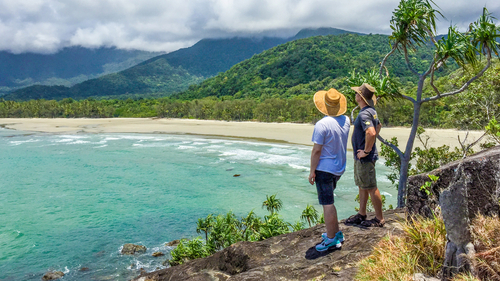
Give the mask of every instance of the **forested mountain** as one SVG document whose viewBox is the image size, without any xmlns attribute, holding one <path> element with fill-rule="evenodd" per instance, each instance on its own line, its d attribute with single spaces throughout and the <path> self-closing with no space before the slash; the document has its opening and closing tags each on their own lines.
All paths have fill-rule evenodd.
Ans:
<svg viewBox="0 0 500 281">
<path fill-rule="evenodd" d="M 181 99 L 197 99 L 209 96 L 227 96 L 257 98 L 263 95 L 271 96 L 287 97 L 314 92 L 332 85 L 332 81 L 345 78 L 351 70 L 366 71 L 377 66 L 390 49 L 387 35 L 369 35 L 343 34 L 336 36 L 319 36 L 302 39 L 286 43 L 264 52 L 236 65 L 229 70 L 205 81 L 198 85 L 191 85 L 187 91 L 174 96 Z M 390 73 L 402 78 L 403 82 L 414 75 L 407 69 L 402 56 L 395 56 L 387 63 Z M 427 48 L 422 52 L 411 56 L 415 69 L 423 70 L 432 58 L 431 48 Z"/>
<path fill-rule="evenodd" d="M 80 47 L 65 48 L 54 54 L 38 54 L 32 53 L 14 54 L 4 51 L 0 51 L 0 95 L 21 87 L 25 87 L 33 84 L 54 85 L 61 85 L 70 86 L 80 82 L 106 74 L 120 71 L 126 69 L 152 57 L 158 56 L 160 53 L 131 50 L 121 50 L 114 48 L 104 48 L 92 49 Z"/>
<path fill-rule="evenodd" d="M 256 38 L 203 39 L 191 47 L 179 50 L 152 58 L 124 71 L 83 82 L 72 87 L 47 87 L 33 86 L 18 90 L 4 97 L 6 99 L 24 100 L 44 98 L 49 99 L 61 99 L 65 97 L 79 98 L 124 95 L 141 95 L 155 93 L 162 95 L 169 95 L 186 89 L 189 85 L 201 82 L 204 78 L 211 77 L 227 70 L 235 64 L 280 44 L 299 38 L 310 36 L 333 34 L 344 34 L 350 32 L 333 28 L 321 28 L 317 29 L 306 29 L 301 31 L 295 36 L 287 39 L 266 37 Z"/>
</svg>

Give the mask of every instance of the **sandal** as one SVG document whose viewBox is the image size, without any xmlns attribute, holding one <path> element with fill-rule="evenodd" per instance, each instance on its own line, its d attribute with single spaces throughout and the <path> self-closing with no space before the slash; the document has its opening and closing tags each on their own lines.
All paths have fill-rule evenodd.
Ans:
<svg viewBox="0 0 500 281">
<path fill-rule="evenodd" d="M 367 216 L 365 215 L 363 216 L 358 213 L 355 215 L 353 215 L 346 219 L 345 224 L 359 224 L 366 220 Z"/>
<path fill-rule="evenodd" d="M 385 225 L 385 221 L 383 222 L 382 222 L 378 219 L 375 216 L 375 218 L 361 222 L 361 225 L 367 227 L 383 227 Z"/>
</svg>

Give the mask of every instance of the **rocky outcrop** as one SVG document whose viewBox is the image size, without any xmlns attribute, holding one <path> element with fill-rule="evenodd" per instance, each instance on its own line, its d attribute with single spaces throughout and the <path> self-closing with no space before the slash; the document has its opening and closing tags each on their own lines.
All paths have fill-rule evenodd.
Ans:
<svg viewBox="0 0 500 281">
<path fill-rule="evenodd" d="M 407 206 L 409 215 L 417 214 L 427 217 L 432 217 L 434 213 L 441 212 L 445 224 L 447 241 L 445 252 L 445 259 L 442 272 L 442 280 L 449 280 L 458 273 L 469 273 L 475 276 L 474 259 L 475 251 L 471 236 L 470 222 L 479 214 L 490 216 L 500 214 L 499 200 L 500 186 L 500 145 L 464 159 L 450 163 L 426 174 L 417 175 L 409 179 L 408 184 Z M 429 173 L 440 178 L 429 187 L 422 188 L 426 182 L 430 182 Z"/>
<path fill-rule="evenodd" d="M 59 271 L 53 271 L 45 273 L 43 277 L 42 276 L 42 280 L 56 280 L 62 278 L 65 274 L 63 272 Z"/>
<path fill-rule="evenodd" d="M 386 225 L 382 228 L 367 228 L 356 226 L 346 226 L 341 223 L 341 228 L 346 238 L 345 242 L 340 250 L 333 250 L 320 253 L 315 250 L 315 245 L 320 242 L 320 235 L 326 231 L 323 224 L 307 229 L 274 237 L 259 242 L 239 242 L 209 257 L 190 261 L 185 264 L 164 269 L 155 272 L 142 274 L 136 280 L 144 281 L 149 280 L 253 280 L 310 280 L 314 278 L 320 278 L 317 280 L 352 280 L 357 271 L 356 263 L 370 254 L 374 245 L 388 233 L 397 234 L 401 232 L 401 226 L 397 221 L 405 217 L 403 210 L 392 210 L 385 213 Z"/>
<path fill-rule="evenodd" d="M 175 247 L 180 244 L 180 240 L 174 240 L 172 241 L 164 244 L 166 245 L 164 246 Z"/>
<path fill-rule="evenodd" d="M 440 203 L 439 198 L 442 191 L 448 188 L 458 179 L 462 178 L 467 199 L 467 212 L 470 221 L 479 213 L 490 216 L 500 214 L 500 207 L 498 202 L 500 191 L 500 145 L 481 152 L 467 158 L 450 163 L 439 168 L 429 173 L 417 175 L 409 178 L 407 190 L 407 201 L 406 206 L 409 214 L 419 214 L 426 217 L 432 217 L 432 214 L 437 211 Z M 419 188 L 427 182 L 431 181 L 428 176 L 430 174 L 440 177 L 437 181 L 431 185 L 429 194 Z"/>
<path fill-rule="evenodd" d="M 147 248 L 145 246 L 141 245 L 137 245 L 131 244 L 130 243 L 124 245 L 121 251 L 121 254 L 126 255 L 133 255 L 136 253 L 142 253 L 146 252 Z"/>
<path fill-rule="evenodd" d="M 475 272 L 473 263 L 475 252 L 471 237 L 470 222 L 468 211 L 468 200 L 467 193 L 466 174 L 462 172 L 463 166 L 459 165 L 457 172 L 457 178 L 452 182 L 448 188 L 441 192 L 440 197 L 439 195 L 442 216 L 445 224 L 447 241 L 445 252 L 445 260 L 443 265 L 442 280 L 451 280 L 453 276 L 460 272 L 467 273 Z"/>
</svg>

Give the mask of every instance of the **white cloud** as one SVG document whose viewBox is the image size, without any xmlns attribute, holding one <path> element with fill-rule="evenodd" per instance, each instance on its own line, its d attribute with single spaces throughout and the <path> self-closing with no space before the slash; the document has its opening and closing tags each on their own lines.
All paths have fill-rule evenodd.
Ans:
<svg viewBox="0 0 500 281">
<path fill-rule="evenodd" d="M 313 27 L 332 27 L 366 33 L 390 33 L 389 20 L 399 1 L 395 0 L 272 0 L 141 0 L 0 0 L 0 50 L 8 50 L 15 53 L 26 52 L 54 52 L 63 47 L 78 45 L 87 47 L 114 46 L 121 48 L 157 51 L 170 51 L 189 46 L 203 38 L 224 37 L 241 35 L 264 34 L 277 34 L 290 35 L 290 30 L 297 31 L 302 28 Z M 440 21 L 438 32 L 444 33 L 451 22 L 455 25 L 465 28 L 480 15 L 484 3 L 495 16 L 500 17 L 500 0 L 486 0 L 482 5 L 469 0 L 437 0 L 436 3 L 447 18 Z"/>
</svg>

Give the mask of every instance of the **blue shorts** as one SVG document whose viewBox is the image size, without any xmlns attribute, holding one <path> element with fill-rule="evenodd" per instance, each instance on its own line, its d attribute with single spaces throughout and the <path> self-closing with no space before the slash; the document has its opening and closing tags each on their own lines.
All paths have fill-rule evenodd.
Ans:
<svg viewBox="0 0 500 281">
<path fill-rule="evenodd" d="M 316 170 L 315 172 L 316 176 L 315 180 L 318 194 L 319 204 L 322 205 L 330 205 L 334 204 L 334 191 L 336 187 L 337 182 L 341 177 L 330 173 Z"/>
</svg>

